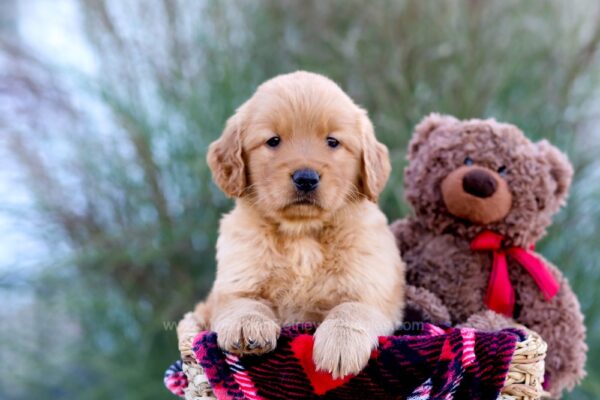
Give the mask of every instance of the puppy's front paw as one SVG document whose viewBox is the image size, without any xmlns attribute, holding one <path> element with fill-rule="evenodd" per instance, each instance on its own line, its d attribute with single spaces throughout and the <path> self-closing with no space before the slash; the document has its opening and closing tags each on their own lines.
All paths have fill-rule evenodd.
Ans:
<svg viewBox="0 0 600 400">
<path fill-rule="evenodd" d="M 333 378 L 342 378 L 347 375 L 359 373 L 368 363 L 372 350 L 377 345 L 377 338 L 369 335 L 366 330 L 359 327 L 352 326 L 340 320 L 326 320 L 319 327 L 315 333 L 314 338 L 314 342 L 313 359 L 316 365 L 316 369 L 328 372 L 332 374 Z"/>
<path fill-rule="evenodd" d="M 260 314 L 248 314 L 237 317 L 224 319 L 218 322 L 213 328 L 217 335 L 217 340 L 219 347 L 226 351 L 237 354 L 262 354 L 271 351 L 275 348 L 280 332 L 280 327 L 277 322 Z"/>
</svg>

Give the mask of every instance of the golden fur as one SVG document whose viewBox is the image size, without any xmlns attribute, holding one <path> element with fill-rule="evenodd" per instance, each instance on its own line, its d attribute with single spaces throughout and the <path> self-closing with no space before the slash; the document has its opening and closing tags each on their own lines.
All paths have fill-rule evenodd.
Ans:
<svg viewBox="0 0 600 400">
<path fill-rule="evenodd" d="M 376 140 L 371 123 L 366 114 L 331 80 L 313 73 L 298 72 L 276 77 L 260 86 L 254 95 L 230 118 L 220 139 L 210 146 L 208 160 L 215 182 L 228 195 L 236 198 L 235 208 L 221 220 L 220 235 L 217 244 L 217 276 L 207 301 L 199 305 L 196 312 L 217 332 L 219 345 L 229 352 L 259 354 L 273 349 L 282 324 L 301 322 L 321 323 L 315 334 L 314 360 L 318 369 L 328 371 L 337 377 L 359 372 L 367 363 L 379 335 L 390 334 L 401 320 L 404 298 L 404 268 L 386 219 L 375 203 L 388 178 L 390 166 L 386 147 Z M 315 195 L 306 201 L 299 197 L 291 180 L 292 172 L 302 168 L 311 168 L 320 174 L 320 183 Z M 266 145 L 266 141 L 277 134 L 282 140 L 275 149 Z M 334 137 L 341 143 L 336 149 L 327 146 L 327 137 Z"/>
</svg>

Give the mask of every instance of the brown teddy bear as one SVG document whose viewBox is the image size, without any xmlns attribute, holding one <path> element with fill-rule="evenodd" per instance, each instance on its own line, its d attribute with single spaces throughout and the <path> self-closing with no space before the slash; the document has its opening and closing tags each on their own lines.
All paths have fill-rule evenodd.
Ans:
<svg viewBox="0 0 600 400">
<path fill-rule="evenodd" d="M 405 193 L 416 214 L 395 222 L 392 226 L 403 258 L 407 265 L 407 282 L 415 287 L 425 289 L 437 296 L 448 309 L 452 323 L 483 329 L 497 329 L 513 325 L 515 321 L 539 333 L 548 344 L 545 387 L 556 397 L 565 389 L 572 389 L 585 375 L 584 366 L 586 357 L 585 330 L 579 304 L 566 279 L 556 267 L 534 252 L 532 246 L 544 235 L 552 217 L 565 202 L 573 171 L 566 157 L 545 140 L 535 143 L 527 139 L 517 127 L 492 120 L 458 120 L 454 117 L 432 114 L 424 119 L 417 127 L 409 147 L 408 165 L 405 171 Z"/>
</svg>

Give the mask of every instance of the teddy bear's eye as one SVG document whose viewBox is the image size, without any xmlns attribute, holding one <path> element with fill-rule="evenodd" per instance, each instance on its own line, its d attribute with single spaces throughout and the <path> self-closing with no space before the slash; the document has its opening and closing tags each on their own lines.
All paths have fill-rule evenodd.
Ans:
<svg viewBox="0 0 600 400">
<path fill-rule="evenodd" d="M 507 172 L 507 167 L 503 165 L 498 168 L 497 171 L 500 176 L 506 176 Z"/>
<path fill-rule="evenodd" d="M 469 166 L 474 164 L 473 160 L 469 157 L 466 157 L 464 161 L 464 164 L 468 166 Z"/>
</svg>

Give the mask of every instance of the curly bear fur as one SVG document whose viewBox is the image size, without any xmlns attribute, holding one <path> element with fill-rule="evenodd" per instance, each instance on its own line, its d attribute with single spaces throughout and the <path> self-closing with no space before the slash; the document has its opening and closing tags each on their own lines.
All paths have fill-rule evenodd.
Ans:
<svg viewBox="0 0 600 400">
<path fill-rule="evenodd" d="M 484 328 L 489 321 L 493 321 L 489 328 L 513 325 L 515 321 L 539 333 L 549 345 L 546 366 L 548 388 L 553 396 L 559 396 L 564 389 L 571 389 L 583 378 L 586 355 L 585 330 L 579 304 L 566 279 L 554 265 L 542 259 L 560 286 L 558 294 L 547 302 L 530 275 L 512 259 L 508 258 L 510 279 L 516 294 L 513 320 L 497 314 L 491 317 L 484 302 L 492 264 L 492 252 L 472 251 L 469 244 L 476 235 L 485 230 L 491 230 L 504 236 L 506 245 L 528 247 L 543 236 L 553 216 L 565 202 L 572 176 L 572 167 L 564 155 L 546 141 L 534 143 L 527 139 L 517 127 L 492 120 L 458 120 L 450 116 L 432 114 L 424 119 L 416 128 L 409 150 L 405 181 L 406 196 L 414 210 L 414 215 L 395 222 L 392 227 L 403 258 L 407 265 L 407 280 L 410 285 L 427 290 L 439 297 L 448 310 L 453 324 L 483 324 L 475 327 Z M 441 185 L 451 173 L 462 174 L 472 168 L 483 170 L 495 183 L 491 188 L 507 188 L 502 196 L 481 198 L 463 194 L 464 185 L 443 192 Z M 455 205 L 447 206 L 455 192 L 459 198 Z M 470 219 L 464 215 L 470 213 L 484 216 Z M 502 204 L 507 205 L 506 212 L 497 210 Z"/>
</svg>

